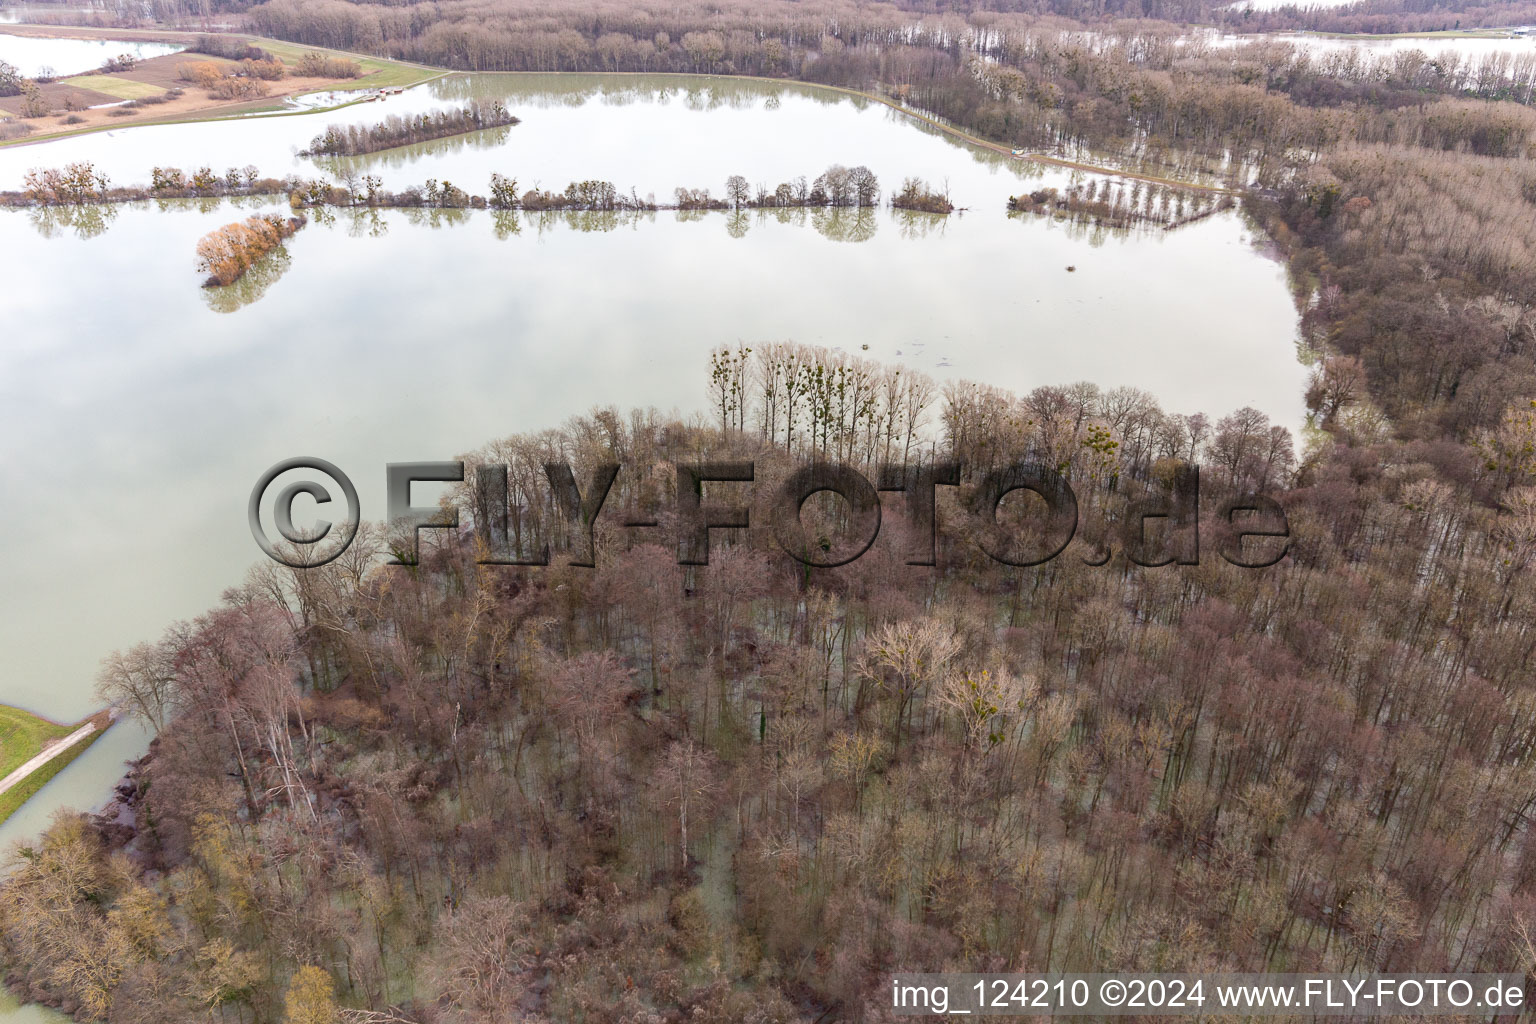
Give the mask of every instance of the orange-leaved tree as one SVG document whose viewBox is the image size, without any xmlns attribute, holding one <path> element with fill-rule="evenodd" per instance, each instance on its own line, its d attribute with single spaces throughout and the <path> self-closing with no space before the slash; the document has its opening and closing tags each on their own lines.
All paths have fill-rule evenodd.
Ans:
<svg viewBox="0 0 1536 1024">
<path fill-rule="evenodd" d="M 197 247 L 198 261 L 197 269 L 210 275 L 209 285 L 228 285 L 237 279 L 259 259 L 296 231 L 304 223 L 297 219 L 286 219 L 273 215 L 258 215 L 213 231 L 200 240 Z"/>
</svg>

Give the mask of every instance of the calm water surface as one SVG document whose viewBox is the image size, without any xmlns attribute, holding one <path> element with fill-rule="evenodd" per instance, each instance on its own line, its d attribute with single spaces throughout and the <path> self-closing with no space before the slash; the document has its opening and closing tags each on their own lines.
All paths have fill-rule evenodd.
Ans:
<svg viewBox="0 0 1536 1024">
<path fill-rule="evenodd" d="M 1536 36 L 1486 37 L 1424 36 L 1407 36 L 1376 39 L 1358 36 L 1336 37 L 1301 34 L 1279 34 L 1276 38 L 1305 47 L 1315 52 L 1336 52 L 1354 49 L 1366 55 L 1390 54 L 1416 50 L 1435 56 L 1451 52 L 1463 58 L 1478 58 L 1497 55 L 1513 57 L 1536 57 Z"/>
<path fill-rule="evenodd" d="M 419 185 L 432 176 L 484 194 L 492 171 L 516 177 L 523 185 L 562 188 L 573 179 L 600 178 L 666 199 L 680 185 L 711 187 L 718 194 L 727 175 L 738 173 L 773 184 L 799 174 L 814 176 L 830 163 L 867 164 L 885 179 L 915 174 L 939 181 L 947 176 L 958 204 L 994 202 L 1018 190 L 1036 167 L 990 151 L 963 149 L 884 105 L 812 88 L 728 79 L 681 76 L 515 75 L 449 76 L 379 101 L 313 114 L 120 129 L 38 145 L 0 149 L 0 189 L 18 188 L 26 169 L 89 159 L 119 183 L 147 183 L 151 167 L 212 165 L 218 170 L 253 165 L 267 175 L 325 176 L 338 164 L 296 156 L 328 123 L 375 123 L 386 116 L 459 106 L 473 99 L 502 99 L 524 122 L 515 127 L 376 154 L 351 162 L 355 168 L 378 175 L 392 188 Z"/>
<path fill-rule="evenodd" d="M 1290 6 L 1306 10 L 1317 9 L 1326 9 L 1350 6 L 1359 0 L 1238 0 L 1236 2 L 1225 5 L 1225 9 L 1237 11 L 1270 11 Z"/>
<path fill-rule="evenodd" d="M 19 68 L 23 76 L 34 77 L 47 68 L 57 75 L 69 75 L 97 69 L 108 59 L 125 53 L 143 59 L 179 52 L 184 47 L 163 43 L 93 39 L 61 39 L 26 37 L 0 32 L 0 60 Z"/>
<path fill-rule="evenodd" d="M 1433 57 L 1452 54 L 1463 59 L 1479 60 L 1487 57 L 1536 58 L 1536 35 L 1467 36 L 1441 35 L 1418 35 L 1379 37 L 1361 35 L 1329 36 L 1306 33 L 1276 33 L 1268 35 L 1239 35 L 1204 32 L 1190 36 L 1214 45 L 1223 46 L 1271 40 L 1289 43 L 1317 54 L 1355 51 L 1362 56 L 1370 58 L 1417 50 Z"/>
<path fill-rule="evenodd" d="M 476 211 L 363 211 L 315 217 L 277 259 L 231 290 L 202 290 L 192 254 L 203 233 L 274 204 L 182 201 L 75 211 L 0 211 L 0 263 L 7 342 L 0 346 L 0 435 L 17 439 L 0 453 L 0 493 L 27 497 L 0 504 L 8 582 L 0 601 L 0 699 L 69 720 L 88 714 L 95 667 L 110 650 L 157 636 L 171 620 L 203 612 L 259 558 L 243 512 L 255 479 L 277 460 L 306 453 L 334 461 L 357 482 L 365 517 L 382 517 L 385 462 L 450 458 L 510 432 L 545 428 L 598 405 L 690 411 L 705 407 L 706 353 L 718 344 L 792 338 L 922 370 L 940 379 L 971 378 L 1018 390 L 1081 379 L 1148 389 L 1168 410 L 1222 415 L 1247 404 L 1298 427 L 1305 368 L 1296 360 L 1296 315 L 1281 266 L 1261 254 L 1259 238 L 1235 211 L 1169 233 L 1114 234 L 1003 214 L 1007 195 L 1071 178 L 957 144 L 885 108 L 798 88 L 673 79 L 505 76 L 441 80 L 392 99 L 328 114 L 124 130 L 0 152 L 0 187 L 15 187 L 27 168 L 90 158 L 119 181 L 145 181 L 153 164 L 256 166 L 270 174 L 323 172 L 293 152 L 332 119 L 360 121 L 497 94 L 525 121 L 512 129 L 363 158 L 351 165 L 398 188 L 436 177 L 482 193 L 493 169 L 548 188 L 595 176 L 663 199 L 679 184 L 722 188 L 732 172 L 771 184 L 836 163 L 869 165 L 889 188 L 907 173 L 945 182 L 966 213 L 946 219 L 881 211 L 535 216 Z M 57 807 L 98 805 L 144 735 L 119 725 L 0 831 L 0 841 L 35 833 Z"/>
</svg>

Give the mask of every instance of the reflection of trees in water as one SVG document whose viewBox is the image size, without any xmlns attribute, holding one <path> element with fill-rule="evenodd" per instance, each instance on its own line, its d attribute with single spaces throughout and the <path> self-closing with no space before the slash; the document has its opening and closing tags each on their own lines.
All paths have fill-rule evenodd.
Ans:
<svg viewBox="0 0 1536 1024">
<path fill-rule="evenodd" d="M 1231 210 L 1235 205 L 1233 198 L 1136 180 L 1090 179 L 1084 183 L 1071 185 L 1063 196 L 1051 188 L 1020 196 L 1011 201 L 1010 217 L 1022 216 L 1044 220 L 1063 229 L 1074 239 L 1088 239 L 1092 245 L 1111 237 L 1121 239 L 1133 236 L 1162 235 Z"/>
<path fill-rule="evenodd" d="M 1087 214 L 1063 214 L 1044 217 L 1034 214 L 1010 211 L 1007 215 L 1010 220 L 1026 221 L 1046 224 L 1049 228 L 1062 231 L 1073 241 L 1087 241 L 1091 247 L 1100 247 L 1111 238 L 1121 240 L 1133 237 L 1161 236 L 1166 233 L 1161 226 L 1136 221 L 1128 225 L 1113 225 L 1100 221 Z"/>
<path fill-rule="evenodd" d="M 1138 133 L 1119 147 L 1101 143 L 1095 146 L 1064 141 L 1049 152 L 1051 156 L 1090 165 L 1112 167 L 1133 174 L 1205 184 L 1218 184 L 1224 181 L 1245 181 L 1263 175 L 1272 162 L 1268 156 L 1257 161 L 1240 158 L 1225 149 L 1212 152 L 1193 148 L 1171 147 L 1160 140 Z M 1073 182 L 1081 181 L 1081 171 L 1073 170 Z M 1035 164 L 1049 171 L 1050 165 Z"/>
<path fill-rule="evenodd" d="M 788 81 L 777 83 L 740 79 L 718 78 L 703 83 L 694 76 L 644 75 L 605 76 L 569 73 L 558 75 L 520 75 L 515 79 L 469 74 L 438 79 L 427 85 L 435 99 L 458 102 L 499 98 L 515 112 L 517 107 L 552 108 L 574 108 L 596 100 L 606 105 L 626 106 L 649 101 L 665 105 L 678 96 L 689 110 L 747 109 L 761 105 L 777 110 L 785 93 L 794 93 L 826 107 L 847 101 L 860 110 L 868 106 L 869 100 Z"/>
<path fill-rule="evenodd" d="M 285 201 L 287 196 L 253 195 L 251 196 L 237 196 L 224 198 L 224 202 L 228 203 L 233 209 L 259 208 L 271 205 L 275 202 Z"/>
<path fill-rule="evenodd" d="M 870 240 L 876 234 L 878 223 L 874 209 L 869 207 L 812 208 L 811 213 L 811 223 L 817 232 L 832 241 L 847 242 L 861 242 Z"/>
<path fill-rule="evenodd" d="M 854 111 L 867 111 L 877 100 L 786 80 L 782 83 L 717 77 L 705 82 L 690 76 L 636 74 L 612 76 L 569 73 L 560 75 L 523 74 L 513 78 L 470 74 L 450 76 L 427 84 L 435 99 L 458 101 L 499 99 L 515 112 L 519 108 L 576 108 L 594 100 L 608 105 L 625 106 L 649 102 L 664 106 L 678 97 L 690 111 L 759 108 L 777 111 L 789 94 L 826 108 L 847 103 Z M 969 144 L 932 124 L 893 109 L 887 109 L 891 120 L 945 140 L 949 145 L 966 151 L 977 164 L 1007 170 L 1022 181 L 1035 180 L 1057 169 L 1037 162 L 1015 158 L 1007 153 Z M 1059 155 L 1096 163 L 1091 151 L 1064 147 Z M 413 155 L 394 158 L 400 162 L 422 155 L 416 146 L 387 153 Z M 1121 158 L 1135 165 L 1140 158 L 1120 153 Z M 1160 160 L 1176 156 L 1172 153 L 1151 154 Z"/>
<path fill-rule="evenodd" d="M 946 215 L 909 210 L 895 210 L 892 215 L 897 225 L 899 236 L 905 239 L 919 239 L 931 236 L 942 236 L 950 219 Z"/>
<path fill-rule="evenodd" d="M 289 268 L 292 260 L 285 247 L 278 246 L 256 261 L 238 280 L 227 286 L 203 289 L 204 299 L 210 310 L 220 313 L 232 313 L 261 299 L 273 284 L 277 282 Z"/>
<path fill-rule="evenodd" d="M 179 198 L 157 199 L 153 200 L 158 212 L 164 213 L 177 212 L 195 212 L 204 214 L 213 212 L 218 209 L 223 201 L 221 197 L 191 197 L 189 198 Z"/>
<path fill-rule="evenodd" d="M 449 76 L 424 85 L 438 100 L 455 101 L 499 99 L 510 107 L 575 108 L 594 100 L 610 105 L 623 106 L 649 102 L 664 106 L 679 96 L 687 109 L 697 111 L 752 108 L 779 109 L 785 96 L 792 95 L 824 107 L 848 104 L 856 111 L 869 110 L 876 100 L 786 80 L 781 83 L 717 77 L 704 82 L 690 76 L 640 74 L 612 76 L 568 73 L 519 75 L 515 78 L 469 74 Z M 1223 170 L 1221 163 L 1210 156 L 1158 147 L 1138 138 L 1117 151 L 1110 149 L 1093 150 L 1064 140 L 1050 151 L 1056 156 L 1088 163 L 1112 162 L 1133 171 L 1157 167 L 1154 173 L 1198 180 Z M 940 138 L 966 152 L 977 164 L 1006 170 L 1022 181 L 1036 180 L 1047 174 L 1059 173 L 1059 168 L 968 143 L 931 123 L 890 108 L 886 110 L 890 120 Z M 388 153 L 410 154 L 414 147 Z M 419 152 L 395 160 L 414 159 Z"/>
<path fill-rule="evenodd" d="M 435 99 L 458 101 L 478 99 L 503 99 L 511 109 L 513 104 L 543 108 L 558 107 L 578 107 L 605 92 L 604 83 L 595 76 L 570 75 L 564 87 L 552 84 L 545 87 L 529 89 L 526 78 L 515 81 L 474 75 L 455 75 L 435 80 L 428 85 Z M 626 91 L 626 87 L 621 85 L 615 92 Z M 640 92 L 637 88 L 630 86 L 627 91 Z"/>
<path fill-rule="evenodd" d="M 258 209 L 272 204 L 270 197 L 251 196 L 245 197 L 142 200 L 136 202 L 28 207 L 26 213 L 31 227 L 43 238 L 54 238 L 70 232 L 80 239 L 91 239 L 106 233 L 125 206 L 156 210 L 162 213 L 189 212 L 205 214 L 219 210 L 225 203 L 234 208 Z"/>
<path fill-rule="evenodd" d="M 586 233 L 601 233 L 610 232 L 621 227 L 635 227 L 643 221 L 654 222 L 654 211 L 618 210 L 546 210 L 524 215 L 531 217 L 537 232 L 540 236 L 549 231 L 559 227 Z"/>
<path fill-rule="evenodd" d="M 518 212 L 514 210 L 497 210 L 492 213 L 495 234 L 498 240 L 504 240 L 521 233 L 521 224 Z"/>
<path fill-rule="evenodd" d="M 567 210 L 559 212 L 566 227 L 579 232 L 588 233 L 603 233 L 610 232 L 623 225 L 631 225 L 635 223 L 635 217 L 624 215 L 619 211 L 591 211 Z"/>
<path fill-rule="evenodd" d="M 805 207 L 775 207 L 773 208 L 764 208 L 759 211 L 760 217 L 771 217 L 780 224 L 804 227 L 810 211 Z"/>
<path fill-rule="evenodd" d="M 425 157 L 443 156 L 466 149 L 494 149 L 504 144 L 513 126 L 501 126 L 352 157 L 326 157 L 312 158 L 317 168 L 339 179 L 344 170 L 350 170 L 359 175 L 380 167 L 399 168 L 412 164 Z"/>
<path fill-rule="evenodd" d="M 365 236 L 373 238 L 384 237 L 388 232 L 388 223 L 377 208 L 359 208 L 346 211 L 350 214 L 350 222 L 348 226 L 349 237 L 359 238 Z"/>
<path fill-rule="evenodd" d="M 677 210 L 675 216 L 679 222 L 701 221 L 713 216 L 724 216 L 727 233 L 733 238 L 745 237 L 754 221 L 762 225 L 771 221 L 781 225 L 803 228 L 808 224 L 820 234 L 834 241 L 861 242 L 871 240 L 877 232 L 881 211 L 873 207 L 764 207 L 747 210 L 712 211 L 698 210 Z M 904 237 L 921 237 L 933 232 L 942 233 L 946 218 L 938 215 L 916 214 L 912 211 L 891 211 Z M 909 229 L 920 233 L 911 234 L 905 224 L 923 224 L 921 228 Z"/>
<path fill-rule="evenodd" d="M 644 221 L 655 222 L 655 212 L 636 210 L 568 210 L 550 209 L 539 211 L 496 210 L 490 212 L 494 234 L 501 241 L 521 234 L 525 224 L 531 226 L 538 236 L 560 228 L 586 233 L 607 233 L 622 227 L 633 227 Z M 411 211 L 420 214 L 452 214 L 439 222 L 438 218 L 415 218 L 412 222 L 433 227 L 457 225 L 464 222 L 472 211 L 456 210 L 441 210 Z"/>
<path fill-rule="evenodd" d="M 1007 153 L 979 146 L 963 141 L 936 125 L 888 107 L 887 116 L 892 122 L 909 126 L 925 134 L 943 140 L 951 146 L 963 150 L 969 154 L 975 163 L 991 168 L 1000 168 L 1006 170 L 1022 181 L 1037 180 L 1054 168 L 1036 161 L 1019 158 Z M 934 118 L 940 122 L 948 124 L 943 118 Z M 925 112 L 924 116 L 931 117 L 935 116 Z M 867 105 L 868 101 L 859 101 Z"/>
<path fill-rule="evenodd" d="M 403 212 L 408 223 L 414 226 L 426 226 L 434 229 L 459 226 L 466 222 L 468 215 L 466 210 L 461 208 L 403 208 Z"/>
<path fill-rule="evenodd" d="M 861 242 L 873 238 L 877 231 L 879 212 L 873 208 L 767 208 L 748 210 L 670 210 L 677 223 L 703 222 L 718 217 L 723 219 L 726 232 L 733 238 L 742 238 L 749 232 L 754 220 L 762 224 L 771 219 L 781 224 L 803 227 L 809 222 L 823 236 L 836 241 Z M 617 210 L 606 211 L 546 210 L 537 212 L 521 211 L 491 211 L 493 230 L 497 238 L 503 240 L 520 235 L 525 224 L 531 225 L 538 235 L 560 228 L 585 232 L 607 232 L 656 222 L 656 211 Z M 475 211 L 455 210 L 402 210 L 413 223 L 440 226 L 435 215 L 444 215 L 443 226 L 460 224 Z M 905 213 L 900 223 L 924 224 L 913 234 L 902 228 L 905 237 L 918 237 L 943 230 L 943 216 Z"/>
<path fill-rule="evenodd" d="M 733 83 L 712 82 L 708 85 L 685 89 L 685 107 L 692 111 L 707 111 L 719 109 L 729 109 L 738 110 L 755 108 L 763 99 L 765 90 L 761 87 L 739 88 Z M 769 96 L 777 96 L 775 91 Z"/>
<path fill-rule="evenodd" d="M 159 198 L 124 204 L 132 206 L 152 203 L 155 210 L 162 213 L 194 212 L 201 214 L 209 214 L 224 208 L 226 203 L 230 209 L 260 209 L 278 205 L 287 210 L 286 196 L 253 195 L 233 197 L 216 197 Z"/>
<path fill-rule="evenodd" d="M 32 207 L 28 212 L 31 225 L 44 239 L 57 237 L 66 231 L 71 231 L 80 239 L 94 238 L 104 233 L 118 216 L 119 210 L 118 205 L 96 205 Z"/>
</svg>

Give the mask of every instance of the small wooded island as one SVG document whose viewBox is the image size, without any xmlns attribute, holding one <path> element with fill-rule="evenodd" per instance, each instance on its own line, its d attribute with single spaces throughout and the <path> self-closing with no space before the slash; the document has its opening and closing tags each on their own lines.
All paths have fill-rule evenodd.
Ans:
<svg viewBox="0 0 1536 1024">
<path fill-rule="evenodd" d="M 421 143 L 487 129 L 511 126 L 520 123 L 499 101 L 484 103 L 475 101 L 461 108 L 405 116 L 393 115 L 372 126 L 333 124 L 312 140 L 307 149 L 300 152 L 301 156 L 357 156 L 402 146 Z"/>
<path fill-rule="evenodd" d="M 205 236 L 197 245 L 198 270 L 209 274 L 205 287 L 226 286 L 237 280 L 259 260 L 304 226 L 305 220 L 301 217 L 284 218 L 279 215 L 254 215 L 243 222 L 226 225 Z"/>
</svg>

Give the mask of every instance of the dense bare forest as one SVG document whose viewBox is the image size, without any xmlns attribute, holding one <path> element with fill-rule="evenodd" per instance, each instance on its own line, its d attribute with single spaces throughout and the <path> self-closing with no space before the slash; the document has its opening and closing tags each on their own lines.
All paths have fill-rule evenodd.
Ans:
<svg viewBox="0 0 1536 1024">
<path fill-rule="evenodd" d="M 409 1021 L 880 1020 L 885 971 L 910 966 L 1015 969 L 1489 969 L 1528 965 L 1519 938 L 1536 908 L 1536 849 L 1523 822 L 1533 803 L 1528 559 L 1536 505 L 1518 488 L 1501 516 L 1487 502 L 1510 478 L 1473 449 L 1448 442 L 1344 445 L 1295 465 L 1291 436 L 1246 408 L 1219 420 L 1164 414 L 1147 394 L 1080 384 L 1017 397 L 789 345 L 717 352 L 706 380 L 713 426 L 603 410 L 541 435 L 506 438 L 468 457 L 505 474 L 459 492 L 464 531 L 423 533 L 417 567 L 376 565 L 386 550 L 411 561 L 407 539 L 371 532 L 338 562 L 319 569 L 259 569 L 217 609 L 105 665 L 102 691 L 160 728 L 151 758 L 126 789 L 138 829 L 68 820 L 12 860 L 0 921 L 13 984 L 89 1019 L 177 1022 L 207 1013 L 261 1020 L 340 1021 L 342 1006 L 367 1006 Z M 829 569 L 860 530 L 833 505 L 806 504 L 804 534 L 755 514 L 750 529 L 713 531 L 705 565 L 674 499 L 676 465 L 753 461 L 755 484 L 709 484 L 708 504 L 745 504 L 811 456 L 855 467 L 893 493 L 876 544 L 859 559 Z M 981 474 L 1020 458 L 1059 468 L 1074 490 L 1082 526 L 1062 555 L 1032 568 L 1008 568 L 969 506 Z M 1221 508 L 1254 489 L 1281 497 L 1290 539 L 1234 537 Z M 1340 355 L 1321 368 L 1313 400 L 1338 424 L 1366 416 L 1356 363 Z M 1167 490 L 1182 466 L 1202 465 L 1197 508 L 1179 510 Z"/>
<path fill-rule="evenodd" d="M 952 17 L 985 20 L 999 14 L 1068 18 L 1097 24 L 1121 19 L 1151 19 L 1186 24 L 1209 24 L 1240 32 L 1303 30 L 1349 33 L 1390 33 L 1453 31 L 1481 27 L 1524 26 L 1536 21 L 1536 5 L 1528 0 L 1367 0 L 1336 6 L 1300 4 L 1259 11 L 1225 0 L 887 0 L 886 4 L 849 3 L 844 0 L 772 0 L 711 4 L 716 12 L 740 12 L 776 6 L 800 10 L 810 17 L 842 17 L 883 5 L 910 17 Z M 258 0 L 68 0 L 29 2 L 29 19 L 45 22 L 129 27 L 155 23 L 206 27 L 208 20 L 248 11 Z M 577 6 L 585 21 L 602 22 L 623 18 L 634 5 L 597 5 L 584 3 Z M 542 0 L 528 8 L 523 1 L 516 10 L 538 9 L 543 14 L 571 7 Z M 434 17 L 424 4 L 415 4 L 424 10 L 417 18 L 425 23 Z"/>
<path fill-rule="evenodd" d="M 1278 40 L 1222 46 L 1187 38 L 1178 26 L 1156 22 L 1114 23 L 1085 34 L 1081 24 L 1011 15 L 914 20 L 894 7 L 871 6 L 819 16 L 798 5 L 706 14 L 673 8 L 654 12 L 642 6 L 608 16 L 563 7 L 531 8 L 469 0 L 438 4 L 428 19 L 415 7 L 387 7 L 334 0 L 273 0 L 251 11 L 251 23 L 264 32 L 310 44 L 358 48 L 468 71 L 658 71 L 768 75 L 873 91 L 943 117 L 999 142 L 1036 148 L 1112 147 L 1159 160 L 1193 149 L 1256 163 L 1261 177 L 1278 179 L 1340 142 L 1384 142 L 1523 157 L 1533 141 L 1531 103 L 1536 94 L 1536 57 L 1433 58 L 1415 51 L 1373 58 L 1351 51 L 1317 55 Z"/>
<path fill-rule="evenodd" d="M 423 532 L 418 565 L 378 565 L 411 545 L 376 528 L 324 568 L 257 570 L 216 609 L 108 662 L 101 691 L 155 726 L 158 739 L 121 794 L 135 824 L 70 816 L 12 858 L 0 899 L 0 948 L 12 988 L 93 1021 L 628 1022 L 877 1021 L 892 970 L 1536 970 L 1536 693 L 1530 670 L 1536 632 L 1536 176 L 1530 65 L 1313 60 L 1284 45 L 1175 48 L 1169 25 L 1103 25 L 1096 40 L 1021 13 L 915 12 L 874 5 L 828 12 L 793 4 L 597 10 L 462 2 L 401 6 L 274 0 L 251 12 L 263 32 L 466 67 L 620 68 L 777 74 L 878 90 L 998 140 L 1256 180 L 1243 202 L 1288 259 L 1314 372 L 1306 396 L 1319 430 L 1303 445 L 1251 408 L 1216 417 L 1167 414 L 1149 394 L 1082 383 L 1012 395 L 784 343 L 720 350 L 700 373 L 700 419 L 603 410 L 466 455 L 484 474 L 454 494 L 463 529 Z M 887 490 L 878 538 L 863 556 L 825 569 L 852 545 L 868 523 L 825 495 L 807 503 L 799 527 L 754 510 L 748 528 L 708 531 L 708 565 L 677 499 L 699 492 L 683 467 L 752 461 L 754 481 L 703 485 L 711 505 L 770 493 L 808 457 L 848 465 Z M 974 510 L 991 471 L 1020 460 L 1053 468 L 1074 491 L 1080 526 L 1060 555 L 1029 567 L 998 562 L 999 530 Z M 1288 537 L 1236 536 L 1231 502 L 1265 492 L 1283 507 Z M 1118 192 L 1016 199 L 1019 209 L 1092 206 L 1129 217 L 1148 201 Z M 1003 520 L 1039 528 L 1028 503 L 1008 500 Z"/>
</svg>

